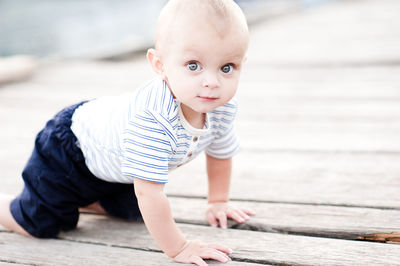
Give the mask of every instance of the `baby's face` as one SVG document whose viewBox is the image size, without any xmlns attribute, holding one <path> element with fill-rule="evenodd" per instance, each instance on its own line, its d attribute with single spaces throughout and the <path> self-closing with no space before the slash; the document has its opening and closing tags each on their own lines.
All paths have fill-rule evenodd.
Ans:
<svg viewBox="0 0 400 266">
<path fill-rule="evenodd" d="M 210 112 L 226 103 L 234 96 L 237 89 L 242 66 L 248 46 L 248 35 L 232 27 L 228 32 L 222 36 L 211 27 L 203 25 L 202 26 L 189 28 L 184 26 L 178 30 L 179 34 L 174 35 L 162 50 L 161 60 L 164 67 L 164 78 L 175 97 L 184 105 L 190 108 L 197 113 L 205 113 Z"/>
</svg>

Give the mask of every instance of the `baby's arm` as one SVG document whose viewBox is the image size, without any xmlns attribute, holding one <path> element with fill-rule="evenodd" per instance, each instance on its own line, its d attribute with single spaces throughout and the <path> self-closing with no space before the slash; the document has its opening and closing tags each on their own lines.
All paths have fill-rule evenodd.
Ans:
<svg viewBox="0 0 400 266">
<path fill-rule="evenodd" d="M 135 193 L 138 200 L 140 210 L 147 228 L 152 236 L 156 241 L 165 254 L 179 262 L 188 263 L 194 263 L 198 265 L 206 265 L 202 258 L 214 259 L 226 263 L 229 259 L 225 253 L 230 253 L 229 249 L 223 246 L 214 244 L 205 244 L 198 241 L 187 241 L 182 233 L 177 226 L 172 216 L 170 206 L 167 198 L 163 191 L 164 184 L 135 179 L 134 182 Z"/>
<path fill-rule="evenodd" d="M 218 159 L 206 154 L 207 162 L 207 170 L 209 187 L 208 198 L 208 207 L 206 214 L 209 224 L 214 227 L 218 227 L 218 221 L 222 229 L 227 229 L 227 218 L 231 218 L 237 222 L 242 223 L 248 220 L 250 215 L 256 215 L 253 211 L 243 208 L 238 208 L 234 207 L 229 204 L 229 191 L 231 174 L 232 164 L 232 159 Z"/>
</svg>

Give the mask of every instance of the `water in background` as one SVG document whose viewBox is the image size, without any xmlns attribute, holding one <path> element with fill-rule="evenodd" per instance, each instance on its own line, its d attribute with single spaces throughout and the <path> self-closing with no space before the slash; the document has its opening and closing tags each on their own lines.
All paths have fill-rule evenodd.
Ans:
<svg viewBox="0 0 400 266">
<path fill-rule="evenodd" d="M 160 10 L 167 0 L 153 0 L 149 1 L 137 0 L 87 0 L 83 1 L 75 0 L 64 1 L 60 0 L 0 0 L 0 56 L 5 56 L 17 54 L 28 54 L 43 57 L 53 55 L 65 57 L 105 57 L 127 53 L 150 46 L 152 42 L 156 20 Z M 294 7 L 303 6 L 310 6 L 325 0 L 237 0 L 238 4 L 242 7 L 248 18 L 256 18 L 265 17 L 269 13 L 281 13 Z"/>
</svg>

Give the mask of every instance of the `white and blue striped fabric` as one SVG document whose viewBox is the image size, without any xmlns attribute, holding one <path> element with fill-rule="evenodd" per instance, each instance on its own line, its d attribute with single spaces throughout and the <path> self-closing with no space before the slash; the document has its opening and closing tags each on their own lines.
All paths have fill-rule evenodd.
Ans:
<svg viewBox="0 0 400 266">
<path fill-rule="evenodd" d="M 71 128 L 78 140 L 79 145 L 84 155 L 86 164 L 91 172 L 100 179 L 111 182 L 132 183 L 135 178 L 161 183 L 168 183 L 168 172 L 173 169 L 191 160 L 203 151 L 214 157 L 222 159 L 232 157 L 239 150 L 239 142 L 234 129 L 234 119 L 238 108 L 235 99 L 207 114 L 204 129 L 197 129 L 193 127 L 185 120 L 179 103 L 175 99 L 163 80 L 156 78 L 141 86 L 135 93 L 100 98 L 88 102 L 78 108 L 73 115 Z"/>
</svg>

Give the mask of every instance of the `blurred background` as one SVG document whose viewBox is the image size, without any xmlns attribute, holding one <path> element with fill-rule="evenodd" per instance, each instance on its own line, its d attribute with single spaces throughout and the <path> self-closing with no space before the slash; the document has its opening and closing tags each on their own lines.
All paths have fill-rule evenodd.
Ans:
<svg viewBox="0 0 400 266">
<path fill-rule="evenodd" d="M 116 1 L 104 0 L 67 1 L 55 0 L 0 0 L 0 57 L 22 54 L 43 57 L 55 56 L 65 58 L 124 58 L 131 54 L 145 50 L 152 45 L 155 24 L 160 10 L 167 0 L 154 0 L 150 1 L 136 0 L 120 0 Z M 235 0 L 243 9 L 251 25 L 266 18 L 272 19 L 277 16 L 289 13 L 304 8 L 308 8 L 328 0 Z"/>
</svg>

